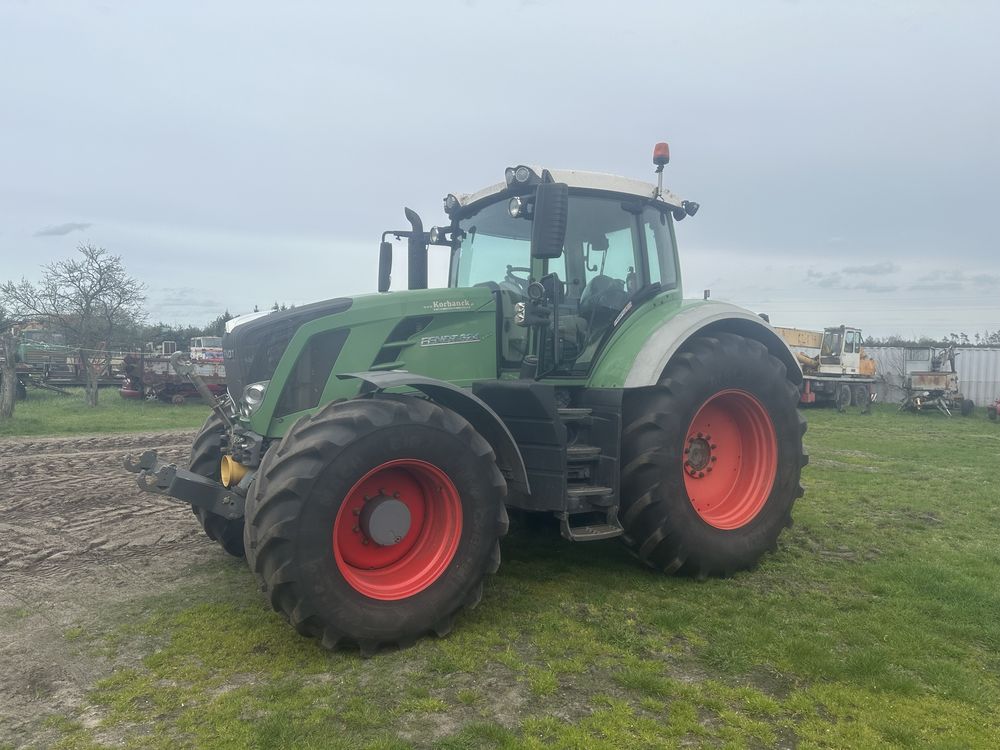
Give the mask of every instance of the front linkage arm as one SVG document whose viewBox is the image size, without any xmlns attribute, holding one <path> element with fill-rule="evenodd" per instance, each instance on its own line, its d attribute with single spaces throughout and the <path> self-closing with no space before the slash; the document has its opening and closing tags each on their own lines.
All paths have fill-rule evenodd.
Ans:
<svg viewBox="0 0 1000 750">
<path fill-rule="evenodd" d="M 166 464 L 160 461 L 155 450 L 149 450 L 142 453 L 138 461 L 134 461 L 131 455 L 126 456 L 124 463 L 126 470 L 137 474 L 137 484 L 142 490 L 170 497 L 178 502 L 195 506 L 228 519 L 237 519 L 244 516 L 244 498 L 215 481 L 172 464 Z"/>
</svg>

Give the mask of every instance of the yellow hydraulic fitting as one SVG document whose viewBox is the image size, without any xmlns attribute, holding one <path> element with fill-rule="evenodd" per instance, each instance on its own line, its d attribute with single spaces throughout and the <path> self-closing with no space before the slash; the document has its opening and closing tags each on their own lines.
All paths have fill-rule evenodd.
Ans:
<svg viewBox="0 0 1000 750">
<path fill-rule="evenodd" d="M 236 461 L 229 454 L 222 457 L 220 470 L 222 483 L 227 488 L 238 484 L 248 471 L 248 468 Z"/>
</svg>

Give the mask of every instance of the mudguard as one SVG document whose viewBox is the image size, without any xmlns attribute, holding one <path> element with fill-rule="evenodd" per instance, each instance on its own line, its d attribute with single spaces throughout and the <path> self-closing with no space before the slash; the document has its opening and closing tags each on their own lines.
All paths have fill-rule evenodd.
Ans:
<svg viewBox="0 0 1000 750">
<path fill-rule="evenodd" d="M 771 354 L 785 364 L 789 379 L 798 385 L 802 380 L 801 368 L 788 346 L 764 320 L 750 311 L 731 304 L 719 302 L 705 302 L 681 308 L 679 312 L 653 331 L 641 348 L 633 362 L 624 382 L 624 388 L 635 388 L 656 385 L 669 362 L 690 337 L 722 332 L 729 332 L 759 341 L 766 346 Z"/>
<path fill-rule="evenodd" d="M 435 402 L 457 413 L 467 420 L 492 446 L 497 458 L 497 462 L 508 483 L 509 487 L 517 491 L 530 495 L 530 487 L 524 462 L 514 438 L 500 417 L 483 401 L 469 391 L 447 382 L 398 370 L 394 371 L 374 371 L 338 374 L 339 379 L 359 379 L 371 386 L 361 392 L 402 387 L 408 387 L 419 391 Z"/>
</svg>

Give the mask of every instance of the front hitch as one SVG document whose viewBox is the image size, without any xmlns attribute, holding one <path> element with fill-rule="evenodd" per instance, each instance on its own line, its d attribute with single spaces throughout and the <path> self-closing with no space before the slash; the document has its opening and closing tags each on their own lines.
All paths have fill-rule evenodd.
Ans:
<svg viewBox="0 0 1000 750">
<path fill-rule="evenodd" d="M 220 483 L 172 464 L 167 464 L 160 461 L 155 450 L 146 450 L 136 462 L 130 454 L 124 458 L 124 469 L 137 474 L 137 485 L 144 491 L 166 496 L 178 502 L 191 505 L 231 520 L 243 518 L 245 501 L 242 496 L 226 488 Z"/>
</svg>

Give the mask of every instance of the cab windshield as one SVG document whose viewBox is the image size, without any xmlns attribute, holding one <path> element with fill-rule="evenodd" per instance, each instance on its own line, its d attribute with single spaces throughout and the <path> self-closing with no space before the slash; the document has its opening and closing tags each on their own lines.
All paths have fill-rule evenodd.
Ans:
<svg viewBox="0 0 1000 750">
<path fill-rule="evenodd" d="M 526 279 L 529 272 L 531 221 L 511 217 L 505 200 L 488 205 L 472 216 L 460 221 L 462 241 L 453 258 L 451 287 L 489 286 L 496 289 L 505 287 L 514 292 L 523 292 L 522 285 L 516 278 Z"/>
<path fill-rule="evenodd" d="M 568 374 L 586 373 L 608 332 L 621 320 L 621 314 L 639 292 L 656 284 L 662 290 L 676 288 L 678 279 L 671 224 L 666 208 L 642 201 L 623 200 L 623 196 L 571 193 L 563 254 L 547 262 L 547 270 L 559 278 L 558 306 L 561 372 Z M 511 217 L 506 198 L 486 205 L 460 221 L 459 243 L 453 250 L 450 278 L 450 287 L 486 287 L 496 293 L 503 321 L 500 348 L 505 367 L 516 367 L 527 352 L 528 340 L 527 330 L 514 324 L 514 307 L 524 300 L 532 278 L 530 250 L 531 219 Z"/>
</svg>

